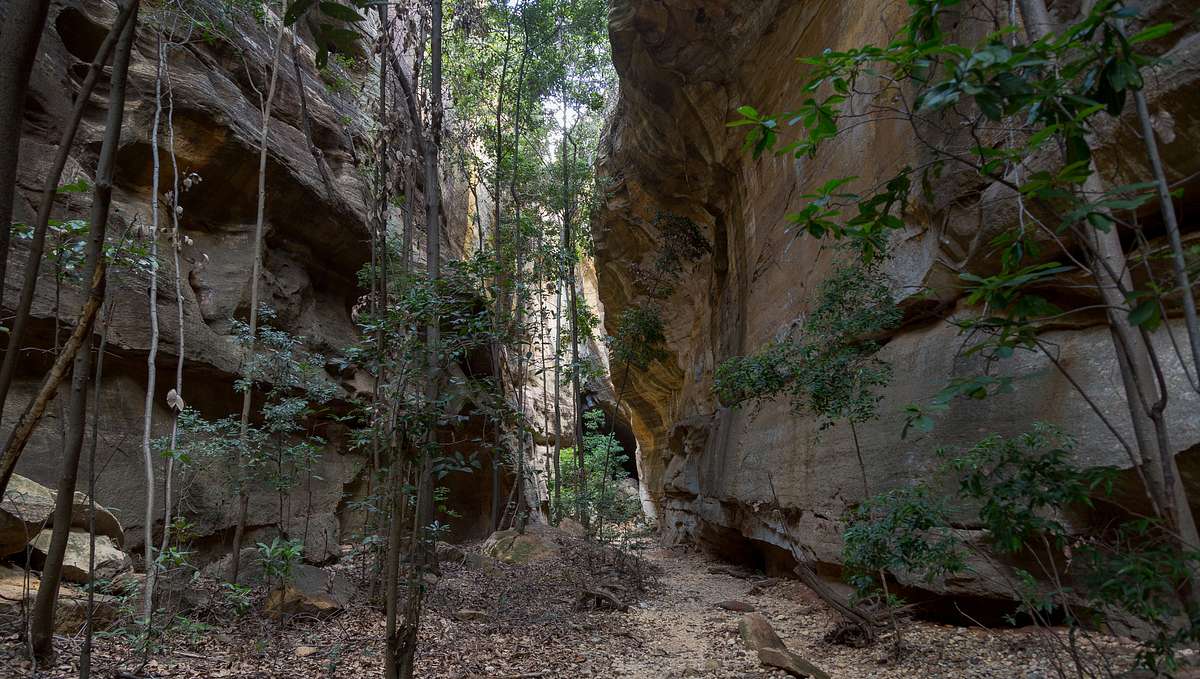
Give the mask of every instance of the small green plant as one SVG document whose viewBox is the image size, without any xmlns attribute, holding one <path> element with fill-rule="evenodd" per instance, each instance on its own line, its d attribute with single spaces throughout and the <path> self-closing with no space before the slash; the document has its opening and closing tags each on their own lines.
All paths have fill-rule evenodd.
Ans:
<svg viewBox="0 0 1200 679">
<path fill-rule="evenodd" d="M 616 437 L 605 430 L 606 415 L 598 408 L 584 413 L 585 427 L 583 462 L 587 479 L 582 498 L 584 507 L 596 525 L 610 526 L 612 531 L 641 515 L 640 499 L 625 488 L 630 473 L 624 468 L 629 459 Z M 574 448 L 564 448 L 561 454 L 564 478 L 577 479 L 580 460 Z M 578 485 L 566 484 L 562 490 L 563 512 L 573 514 L 580 507 Z M 610 540 L 614 535 L 607 532 L 597 538 L 604 540 Z"/>
<path fill-rule="evenodd" d="M 265 577 L 268 583 L 277 583 L 284 586 L 291 582 L 294 568 L 299 562 L 303 553 L 303 542 L 296 539 L 284 539 L 276 536 L 270 544 L 262 543 L 257 543 L 259 554 L 259 562 L 263 567 Z"/>
<path fill-rule="evenodd" d="M 171 621 L 168 627 L 168 633 L 182 637 L 189 643 L 195 644 L 201 641 L 206 633 L 211 631 L 214 628 L 209 624 L 191 619 L 181 615 L 177 615 Z"/>
<path fill-rule="evenodd" d="M 915 580 L 931 583 L 942 577 L 963 571 L 965 567 L 965 554 L 959 538 L 948 528 L 950 524 L 944 502 L 932 496 L 927 487 L 921 485 L 910 488 L 899 489 L 873 496 L 848 512 L 844 534 L 843 562 L 846 567 L 849 580 L 861 599 L 877 595 L 883 585 L 878 578 L 880 572 L 902 573 Z"/>
<path fill-rule="evenodd" d="M 252 605 L 251 594 L 252 590 L 249 586 L 232 583 L 222 583 L 222 591 L 224 602 L 231 608 L 235 615 L 239 616 L 243 615 L 251 609 Z"/>
<path fill-rule="evenodd" d="M 910 488 L 898 489 L 871 497 L 847 513 L 842 557 L 847 581 L 855 588 L 855 603 L 874 602 L 887 611 L 893 630 L 894 648 L 897 653 L 903 650 L 902 630 L 895 614 L 905 602 L 890 590 L 887 579 L 889 572 L 928 583 L 965 570 L 965 552 L 959 539 L 950 528 L 945 504 L 933 497 L 927 487 L 921 485 Z"/>
</svg>

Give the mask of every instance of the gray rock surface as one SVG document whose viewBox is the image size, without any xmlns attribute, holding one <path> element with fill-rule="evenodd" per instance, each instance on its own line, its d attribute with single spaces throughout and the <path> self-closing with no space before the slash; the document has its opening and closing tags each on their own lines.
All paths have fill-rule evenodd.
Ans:
<svg viewBox="0 0 1200 679">
<path fill-rule="evenodd" d="M 593 229 L 599 290 L 610 335 L 622 310 L 646 300 L 637 287 L 638 268 L 649 266 L 667 238 L 653 221 L 662 212 L 693 219 L 714 251 L 686 269 L 662 308 L 670 357 L 632 375 L 625 397 L 640 446 L 639 474 L 667 541 L 697 541 L 739 559 L 754 551 L 768 561 L 800 542 L 835 573 L 841 552 L 839 516 L 864 493 L 851 433 L 843 424 L 822 431 L 815 418 L 794 412 L 781 398 L 757 410 L 721 408 L 712 394 L 712 371 L 726 359 L 755 352 L 811 309 L 813 293 L 840 256 L 831 244 L 791 234 L 786 216 L 802 208 L 805 195 L 831 178 L 855 175 L 866 187 L 925 157 L 905 123 L 853 126 L 809 160 L 767 155 L 756 161 L 743 148 L 743 130 L 725 127 L 742 104 L 773 112 L 795 110 L 802 71 L 795 58 L 869 43 L 885 44 L 907 14 L 905 6 L 838 3 L 615 0 L 611 13 L 615 63 L 621 80 L 620 99 L 603 140 L 601 171 L 609 190 Z M 981 402 L 954 401 L 930 435 L 901 438 L 906 404 L 927 401 L 953 378 L 978 374 L 980 365 L 959 351 L 965 337 L 939 319 L 968 312 L 958 281 L 960 271 L 987 274 L 997 265 L 987 252 L 991 235 L 1017 219 L 1012 195 L 978 195 L 969 173 L 949 172 L 928 198 L 913 194 L 905 230 L 896 240 L 889 270 L 894 296 L 906 313 L 904 324 L 887 338 L 881 356 L 895 368 L 891 385 L 882 391 L 881 419 L 857 427 L 869 488 L 875 493 L 929 479 L 940 464 L 937 448 L 961 449 L 990 433 L 1023 433 L 1038 419 L 1055 423 L 1079 439 L 1079 462 L 1130 468 L 1125 452 L 1045 356 L 1022 353 L 999 368 L 1019 378 L 1015 393 Z M 1128 439 L 1129 427 L 1121 409 L 1122 389 L 1108 333 L 1095 315 L 1079 315 L 1073 323 L 1045 328 L 1042 339 Z M 1195 90 L 1200 78 L 1200 39 L 1184 30 L 1163 45 L 1173 66 L 1159 71 L 1146 89 L 1153 114 L 1179 121 L 1200 116 Z M 1200 492 L 1200 396 L 1188 388 L 1173 351 L 1166 350 L 1164 368 L 1176 390 L 1167 410 L 1171 439 L 1189 487 Z M 1118 185 L 1147 175 L 1134 159 L 1136 124 L 1123 124 L 1100 136 L 1100 166 Z M 1160 140 L 1169 175 L 1194 189 L 1200 158 L 1194 152 L 1200 127 Z M 1007 591 L 999 580 L 981 575 L 943 584 L 951 590 L 991 597 Z M 1067 279 L 1046 294 L 1070 306 L 1089 304 L 1088 292 Z M 1147 21 L 1169 20 L 1169 2 L 1144 4 Z M 1137 508 L 1145 504 L 1124 482 L 1120 501 Z M 969 44 L 981 38 L 963 21 L 957 38 Z M 913 296 L 922 285 L 934 291 L 930 299 Z M 971 530 L 969 512 L 957 517 Z"/>
</svg>

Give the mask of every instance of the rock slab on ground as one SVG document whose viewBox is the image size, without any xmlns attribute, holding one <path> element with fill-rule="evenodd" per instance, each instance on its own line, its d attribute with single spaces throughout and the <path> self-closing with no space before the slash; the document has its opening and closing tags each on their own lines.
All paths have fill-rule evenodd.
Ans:
<svg viewBox="0 0 1200 679">
<path fill-rule="evenodd" d="M 739 635 L 749 649 L 757 652 L 759 660 L 766 666 L 783 670 L 793 676 L 811 679 L 830 679 L 827 674 L 789 649 L 775 631 L 765 616 L 755 611 L 744 616 L 739 625 Z"/>
<path fill-rule="evenodd" d="M 326 596 L 340 608 L 344 608 L 353 598 L 358 588 L 347 576 L 328 569 L 306 564 L 296 564 L 292 566 L 289 585 L 303 594 Z M 245 585 L 257 586 L 270 585 L 278 585 L 278 581 L 269 583 L 258 550 L 251 548 L 244 548 L 241 553 L 238 583 Z M 206 566 L 202 572 L 204 576 L 218 580 L 224 580 L 229 572 L 231 556 L 226 557 Z"/>
<path fill-rule="evenodd" d="M 555 539 L 555 532 L 552 528 L 530 526 L 523 533 L 513 529 L 493 533 L 484 543 L 482 549 L 485 554 L 507 564 L 526 564 L 556 556 L 560 551 Z"/>
<path fill-rule="evenodd" d="M 74 530 L 69 533 L 63 560 L 63 580 L 86 585 L 89 581 L 90 541 L 88 532 Z M 97 580 L 111 580 L 132 568 L 132 562 L 129 556 L 118 547 L 116 542 L 108 536 L 97 535 L 95 541 L 94 573 Z M 44 563 L 53 535 L 53 530 L 47 529 L 40 532 L 31 543 L 33 550 L 33 564 L 40 567 Z"/>
<path fill-rule="evenodd" d="M 48 523 L 54 507 L 54 493 L 44 486 L 19 475 L 13 475 L 0 503 L 0 557 L 6 556 L 20 552 Z"/>
<path fill-rule="evenodd" d="M 327 593 L 302 590 L 294 585 L 288 584 L 273 590 L 268 596 L 265 606 L 265 611 L 268 616 L 277 619 L 286 618 L 297 615 L 311 615 L 320 618 L 331 616 L 342 610 L 344 606 Z"/>
<path fill-rule="evenodd" d="M 32 609 L 40 582 L 38 577 L 31 573 L 27 583 L 24 571 L 6 566 L 0 565 L 0 618 L 15 618 Z M 55 609 L 55 632 L 72 635 L 80 631 L 85 625 L 89 601 L 87 593 L 65 584 L 60 587 L 59 596 Z M 102 594 L 94 594 L 92 599 L 93 625 L 95 629 L 105 629 L 120 616 L 120 598 Z"/>
</svg>

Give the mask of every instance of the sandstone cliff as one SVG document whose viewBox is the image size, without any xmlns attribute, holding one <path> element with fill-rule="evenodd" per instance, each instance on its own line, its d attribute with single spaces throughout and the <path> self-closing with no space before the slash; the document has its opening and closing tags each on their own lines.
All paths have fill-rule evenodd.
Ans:
<svg viewBox="0 0 1200 679">
<path fill-rule="evenodd" d="M 750 2 L 615 0 L 612 9 L 611 33 L 621 97 L 604 144 L 602 170 L 611 187 L 595 230 L 599 287 L 611 333 L 619 311 L 640 301 L 635 274 L 665 242 L 653 215 L 668 211 L 695 220 L 714 247 L 711 256 L 695 264 L 663 306 L 671 357 L 633 378 L 627 395 L 641 449 L 642 478 L 668 540 L 696 540 L 734 557 L 765 562 L 785 558 L 790 535 L 813 548 L 817 562 L 836 570 L 841 544 L 837 517 L 864 494 L 849 432 L 843 425 L 821 432 L 815 419 L 793 413 L 781 399 L 758 413 L 720 407 L 711 393 L 713 368 L 730 357 L 753 352 L 803 315 L 837 255 L 829 245 L 788 234 L 785 216 L 802 206 L 801 196 L 835 176 L 858 175 L 867 185 L 921 159 L 922 150 L 902 122 L 857 126 L 826 146 L 813 160 L 766 156 L 757 162 L 741 149 L 743 134 L 725 127 L 742 104 L 777 112 L 795 104 L 802 75 L 796 57 L 887 41 L 902 21 L 905 5 L 862 0 L 839 2 Z M 1004 369 L 1023 376 L 1016 394 L 975 403 L 955 402 L 930 436 L 900 440 L 904 405 L 932 397 L 952 376 L 974 374 L 975 367 L 957 352 L 964 339 L 943 320 L 963 308 L 957 274 L 987 271 L 987 231 L 1014 218 L 1011 210 L 954 175 L 935 186 L 933 201 L 915 200 L 889 270 L 895 298 L 905 311 L 905 323 L 887 339 L 881 355 L 896 371 L 880 407 L 881 420 L 859 427 L 869 485 L 874 493 L 928 478 L 938 466 L 935 448 L 967 445 L 987 434 L 1024 432 L 1035 419 L 1057 423 L 1079 437 L 1082 462 L 1128 467 L 1128 457 L 1042 356 L 1023 356 Z M 1200 37 L 1193 26 L 1172 38 L 1167 54 L 1171 64 L 1154 73 L 1148 92 L 1173 180 L 1191 179 L 1200 167 L 1196 153 L 1200 104 L 1194 95 L 1200 75 Z M 1120 381 L 1106 328 L 1090 322 L 1048 329 L 1043 336 L 1108 413 L 1119 414 Z M 1196 393 L 1181 389 L 1169 412 L 1181 466 L 1192 487 L 1200 457 L 1200 421 Z M 1137 142 L 1128 126 L 1103 135 L 1105 171 L 1127 177 L 1138 173 L 1121 154 Z M 1170 2 L 1151 2 L 1150 19 L 1188 21 Z M 970 578 L 950 587 L 985 595 L 1000 591 L 984 578 Z M 955 28 L 961 41 L 972 42 L 986 29 L 966 18 Z M 1051 6 L 1066 18 L 1078 3 L 1058 2 Z M 913 295 L 923 285 L 935 291 L 933 299 Z M 1182 386 L 1178 364 L 1167 367 Z"/>
<path fill-rule="evenodd" d="M 202 178 L 182 198 L 181 231 L 189 241 L 182 254 L 185 348 L 184 399 L 208 417 L 222 417 L 240 410 L 241 396 L 232 387 L 240 371 L 241 354 L 232 323 L 248 313 L 257 193 L 261 98 L 269 77 L 277 17 L 253 15 L 236 4 L 217 0 L 190 4 L 194 14 L 170 13 L 146 2 L 134 54 L 114 194 L 112 234 L 150 223 L 151 137 L 159 27 L 169 36 L 163 95 L 169 102 L 179 171 Z M 359 339 L 351 312 L 362 294 L 356 275 L 368 260 L 372 170 L 368 165 L 377 109 L 378 57 L 373 50 L 380 26 L 373 11 L 360 29 L 359 50 L 317 69 L 311 29 L 299 26 L 296 64 L 289 44 L 280 53 L 280 81 L 271 122 L 267 174 L 266 237 L 260 297 L 277 311 L 276 326 L 303 339 L 308 350 L 335 355 Z M 109 296 L 115 299 L 100 414 L 100 444 L 97 451 L 98 497 L 122 518 L 133 550 L 143 540 L 141 428 L 149 332 L 144 272 L 111 275 Z M 117 13 L 113 1 L 55 0 L 34 72 L 23 134 L 16 221 L 31 221 L 43 179 L 84 72 Z M 363 456 L 352 451 L 346 426 L 327 419 L 315 431 L 328 440 L 311 482 L 288 504 L 292 532 L 307 536 L 306 558 L 320 562 L 332 557 L 362 522 L 349 503 L 366 493 Z M 57 300 L 52 264 L 44 264 L 33 311 L 35 320 L 3 422 L 11 427 L 50 363 L 57 319 L 72 319 L 82 300 L 74 282 L 66 279 Z M 490 225 L 487 193 L 450 162 L 442 174 L 446 218 L 442 251 L 447 259 L 462 258 Z M 184 511 L 193 523 L 202 555 L 228 545 L 236 515 L 235 492 L 220 475 L 202 475 L 185 483 Z M 165 397 L 173 385 L 177 328 L 170 247 L 163 245 L 157 305 L 161 328 L 154 436 L 165 435 L 171 421 Z M 59 474 L 62 424 L 58 403 L 52 406 L 19 465 L 18 472 L 53 487 Z M 480 473 L 447 480 L 464 518 L 457 521 L 457 537 L 487 534 L 486 509 L 491 502 L 490 464 L 484 459 Z M 91 178 L 103 129 L 106 92 L 102 83 L 90 101 L 63 182 Z M 276 494 L 265 489 L 253 495 L 249 514 L 250 541 L 275 530 Z M 337 410 L 345 412 L 350 397 L 371 385 L 363 374 L 329 365 L 325 372 L 342 390 Z M 26 249 L 18 238 L 6 283 L 6 307 L 16 304 Z M 57 219 L 86 219 L 90 196 L 86 193 L 60 196 Z M 538 424 L 551 407 L 539 376 L 523 386 Z M 407 152 L 412 124 L 397 106 L 392 149 L 397 159 Z M 415 42 L 416 22 L 400 22 L 394 39 L 403 53 Z M 389 227 L 398 242 L 404 219 L 399 201 L 389 209 Z M 171 184 L 164 111 L 162 191 Z M 306 135 L 300 88 L 304 87 L 314 152 Z M 423 263 L 424 237 L 420 228 L 414 238 L 415 262 Z M 540 468 L 548 435 L 540 430 L 537 463 Z M 504 489 L 511 486 L 512 473 L 505 471 Z"/>
</svg>

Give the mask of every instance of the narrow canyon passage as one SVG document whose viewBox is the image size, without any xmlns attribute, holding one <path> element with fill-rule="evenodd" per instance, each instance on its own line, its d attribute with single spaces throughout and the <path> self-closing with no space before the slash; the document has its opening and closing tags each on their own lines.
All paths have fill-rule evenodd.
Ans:
<svg viewBox="0 0 1200 679">
<path fill-rule="evenodd" d="M 579 583 L 589 558 L 580 543 L 566 535 L 542 534 L 552 549 L 523 564 L 510 564 L 456 548 L 446 550 L 441 575 L 433 581 L 422 626 L 417 676 L 433 679 L 517 679 L 595 677 L 626 677 L 632 679 L 779 679 L 796 675 L 766 666 L 739 631 L 748 615 L 762 615 L 790 651 L 836 679 L 906 679 L 916 676 L 1007 679 L 1051 679 L 1056 676 L 1045 645 L 1056 643 L 1043 629 L 994 629 L 911 621 L 903 629 L 909 650 L 898 660 L 888 650 L 888 638 L 872 648 L 857 648 L 824 640 L 838 626 L 837 616 L 803 585 L 709 558 L 693 550 L 649 548 L 642 552 L 646 591 L 622 593 L 638 599 L 626 611 L 596 610 L 578 604 Z M 201 629 L 173 638 L 147 665 L 150 676 L 253 678 L 373 676 L 382 649 L 379 639 L 384 617 L 359 594 L 347 602 L 347 612 L 334 617 L 296 616 L 283 623 L 244 618 L 226 627 Z M 0 677 L 27 677 L 28 665 L 10 638 L 0 651 Z M 1101 637 L 1089 653 L 1103 652 L 1112 663 L 1128 662 L 1136 648 L 1131 642 Z M 117 638 L 100 646 L 97 663 L 117 665 L 135 650 Z M 41 669 L 37 676 L 53 679 L 75 677 L 75 667 L 69 662 Z M 218 583 L 207 583 L 186 598 L 211 606 L 202 593 Z M 355 576 L 355 566 L 348 562 L 333 569 L 338 578 Z M 204 607 L 191 610 L 198 621 L 206 618 Z M 69 658 L 75 638 L 65 648 Z"/>
<path fill-rule="evenodd" d="M 1200 675 L 1200 140 L 1200 0 L 0 0 L 0 678 L 345 677 L 488 679 L 563 677 L 1142 679 Z"/>
</svg>

